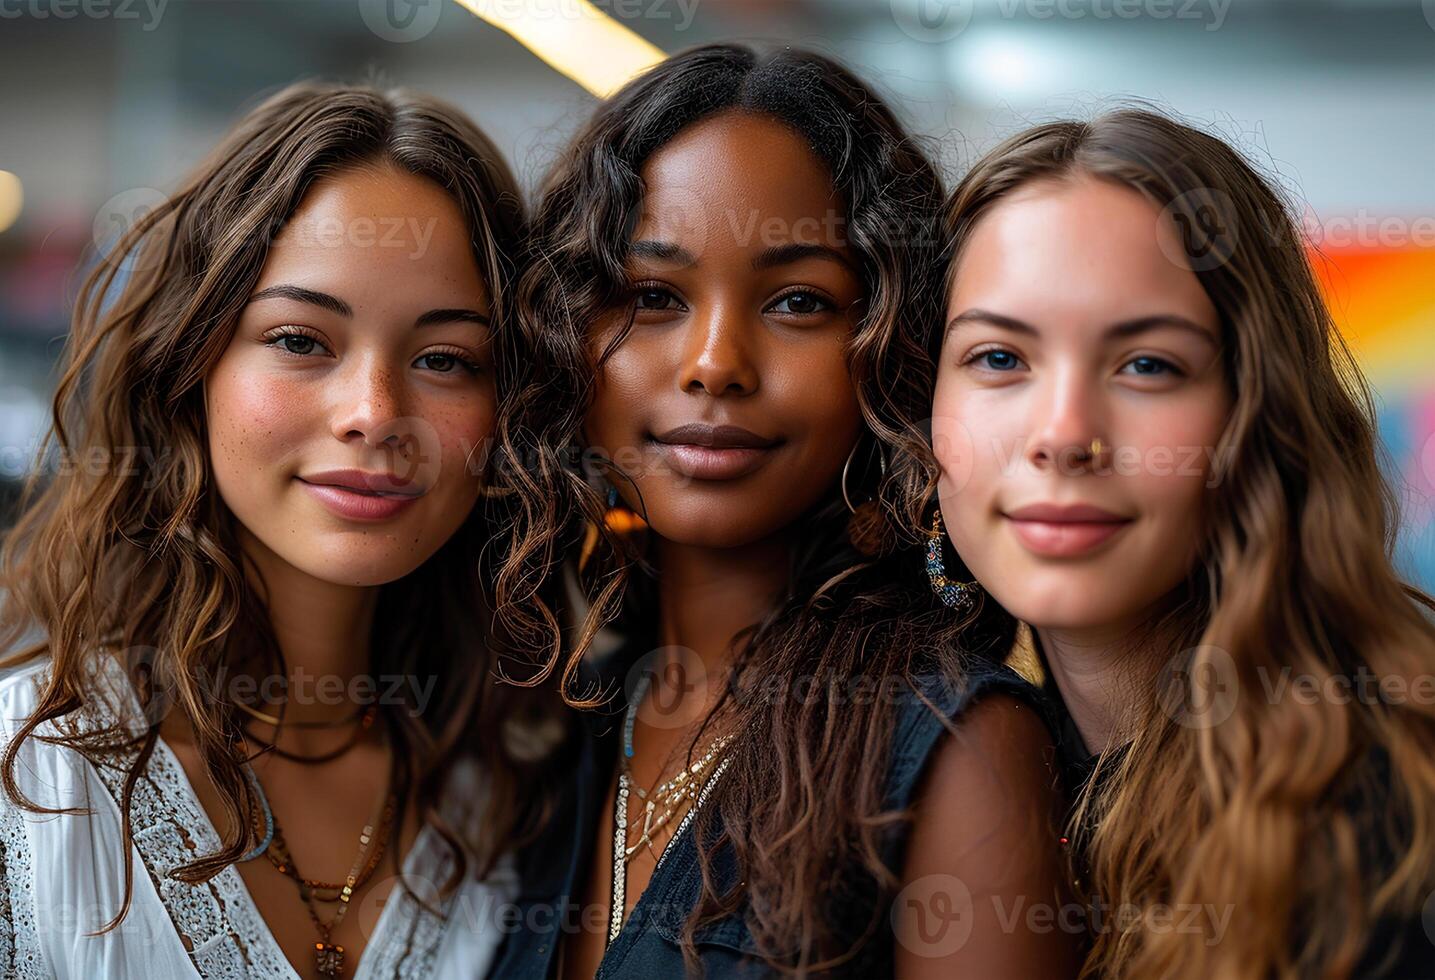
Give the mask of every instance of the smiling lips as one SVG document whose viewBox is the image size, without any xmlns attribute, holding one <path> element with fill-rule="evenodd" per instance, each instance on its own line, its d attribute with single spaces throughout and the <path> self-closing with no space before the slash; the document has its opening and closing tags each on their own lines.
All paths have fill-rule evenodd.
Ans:
<svg viewBox="0 0 1435 980">
<path fill-rule="evenodd" d="M 334 470 L 297 477 L 304 488 L 336 515 L 352 521 L 381 521 L 393 518 L 422 496 L 426 490 L 391 474 L 366 472 L 358 470 Z"/>
<path fill-rule="evenodd" d="M 1088 505 L 1070 505 L 1038 504 L 1020 508 L 1002 515 L 1011 523 L 1013 531 L 1026 548 L 1037 555 L 1048 557 L 1075 557 L 1090 553 L 1133 523 L 1131 519 Z"/>
<path fill-rule="evenodd" d="M 653 436 L 653 442 L 675 472 L 695 479 L 708 480 L 732 480 L 748 475 L 763 465 L 781 441 L 763 437 L 738 426 L 689 423 Z"/>
</svg>

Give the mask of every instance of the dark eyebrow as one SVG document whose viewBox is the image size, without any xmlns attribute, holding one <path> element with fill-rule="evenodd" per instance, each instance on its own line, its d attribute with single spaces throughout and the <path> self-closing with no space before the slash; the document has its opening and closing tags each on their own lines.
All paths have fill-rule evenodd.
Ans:
<svg viewBox="0 0 1435 980">
<path fill-rule="evenodd" d="M 415 322 L 416 328 L 432 324 L 450 322 L 471 322 L 487 327 L 491 326 L 490 317 L 477 311 L 469 309 L 435 309 L 422 314 Z"/>
<path fill-rule="evenodd" d="M 1108 330 L 1108 336 L 1126 338 L 1154 329 L 1165 327 L 1174 327 L 1195 333 L 1214 346 L 1219 343 L 1209 330 L 1189 319 L 1176 314 L 1156 314 L 1116 324 Z"/>
<path fill-rule="evenodd" d="M 1106 338 L 1127 338 L 1155 329 L 1166 327 L 1174 327 L 1193 332 L 1214 346 L 1219 343 L 1208 330 L 1191 320 L 1176 314 L 1155 314 L 1114 324 L 1106 332 Z M 983 322 L 993 326 L 1032 336 L 1040 335 L 1037 328 L 1023 321 L 992 312 L 974 308 L 963 312 L 950 320 L 947 326 L 949 332 L 966 323 Z"/>
<path fill-rule="evenodd" d="M 689 251 L 674 243 L 649 240 L 639 240 L 631 243 L 628 254 L 633 257 L 650 259 L 684 265 L 692 265 L 696 263 L 696 257 Z"/>
<path fill-rule="evenodd" d="M 818 258 L 839 263 L 849 270 L 853 270 L 852 264 L 845 255 L 835 248 L 826 245 L 810 243 L 788 243 L 767 248 L 753 260 L 752 266 L 756 271 L 792 263 L 809 258 Z"/>
<path fill-rule="evenodd" d="M 282 298 L 317 306 L 347 318 L 352 316 L 352 309 L 343 301 L 331 295 L 291 284 L 281 284 L 265 288 L 252 295 L 249 300 L 250 303 L 272 298 Z"/>
<path fill-rule="evenodd" d="M 984 310 L 974 308 L 965 311 L 951 319 L 947 326 L 947 333 L 966 323 L 981 322 L 1016 332 L 1036 336 L 1039 332 L 1036 328 L 1020 320 Z"/>
<path fill-rule="evenodd" d="M 275 298 L 282 298 L 317 306 L 347 318 L 352 317 L 353 312 L 350 306 L 342 300 L 329 294 L 290 284 L 281 284 L 266 288 L 251 296 L 249 302 Z M 435 309 L 420 315 L 415 322 L 416 327 L 448 322 L 474 322 L 486 327 L 491 326 L 490 317 L 472 309 Z"/>
</svg>

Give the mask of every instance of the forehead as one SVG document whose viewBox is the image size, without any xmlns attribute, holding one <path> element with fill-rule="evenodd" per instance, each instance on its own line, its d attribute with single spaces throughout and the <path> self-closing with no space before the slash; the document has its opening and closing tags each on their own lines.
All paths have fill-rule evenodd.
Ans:
<svg viewBox="0 0 1435 980">
<path fill-rule="evenodd" d="M 769 116 L 729 111 L 688 126 L 647 160 L 642 170 L 645 190 L 638 237 L 710 246 L 765 247 L 774 236 L 783 241 L 807 241 L 837 246 L 845 239 L 845 208 L 824 163 L 796 131 Z"/>
<path fill-rule="evenodd" d="M 346 170 L 314 183 L 272 243 L 260 282 L 315 277 L 356 288 L 392 281 L 394 276 L 460 291 L 484 291 L 483 279 L 471 243 L 468 225 L 457 202 L 436 183 L 384 164 Z"/>
<path fill-rule="evenodd" d="M 1039 181 L 1018 190 L 996 204 L 977 223 L 963 249 L 954 280 L 953 305 L 979 305 L 1000 300 L 1022 303 L 1033 318 L 1078 308 L 1103 310 L 1113 318 L 1153 305 L 1216 315 L 1203 286 L 1185 262 L 1179 231 L 1154 203 L 1135 190 L 1104 180 L 1080 177 L 1056 181 Z"/>
</svg>

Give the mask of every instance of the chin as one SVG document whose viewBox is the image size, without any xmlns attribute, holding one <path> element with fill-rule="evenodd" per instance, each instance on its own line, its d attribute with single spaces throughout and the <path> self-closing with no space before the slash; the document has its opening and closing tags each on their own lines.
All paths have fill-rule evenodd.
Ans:
<svg viewBox="0 0 1435 980">
<path fill-rule="evenodd" d="M 418 568 L 429 553 L 406 549 L 394 539 L 389 538 L 382 541 L 369 541 L 366 546 L 354 547 L 352 543 L 344 547 L 334 548 L 317 548 L 292 558 L 282 555 L 291 565 L 313 578 L 336 585 L 355 587 L 371 587 L 385 585 L 401 579 Z"/>
</svg>

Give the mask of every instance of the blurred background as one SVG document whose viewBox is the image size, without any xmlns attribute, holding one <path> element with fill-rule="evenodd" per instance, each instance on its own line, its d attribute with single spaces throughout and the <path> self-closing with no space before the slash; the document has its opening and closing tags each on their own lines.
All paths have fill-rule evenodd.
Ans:
<svg viewBox="0 0 1435 980">
<path fill-rule="evenodd" d="M 933 142 L 952 177 L 996 141 L 1035 121 L 1093 113 L 1129 96 L 1152 100 L 1233 141 L 1297 200 L 1335 314 L 1379 392 L 1382 434 L 1405 509 L 1399 558 L 1406 575 L 1435 591 L 1435 0 L 601 0 L 595 6 L 664 52 L 716 39 L 777 40 L 810 46 L 843 59 L 874 81 Z M 0 529 L 12 519 L 14 491 L 33 463 L 76 288 L 94 254 L 179 180 L 244 109 L 279 86 L 306 76 L 403 84 L 426 89 L 463 107 L 492 135 L 526 185 L 532 186 L 596 99 L 495 24 L 534 8 L 550 27 L 580 20 L 579 0 L 470 0 L 489 21 L 451 0 L 0 0 Z"/>
</svg>

